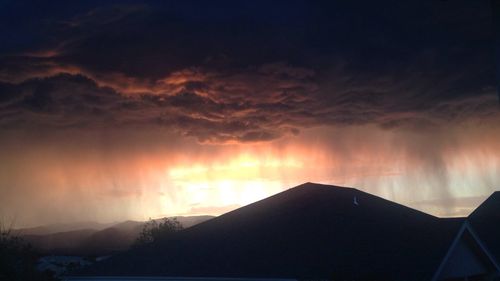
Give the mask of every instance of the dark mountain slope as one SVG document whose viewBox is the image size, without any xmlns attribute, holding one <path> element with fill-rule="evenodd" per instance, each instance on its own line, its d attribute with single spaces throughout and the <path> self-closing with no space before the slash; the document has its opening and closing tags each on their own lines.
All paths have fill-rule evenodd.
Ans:
<svg viewBox="0 0 500 281">
<path fill-rule="evenodd" d="M 124 228 L 119 226 L 115 226 L 93 233 L 78 246 L 79 251 L 84 255 L 98 255 L 109 254 L 114 252 L 127 250 L 132 244 L 138 236 L 142 228 L 143 223 L 135 222 L 137 225 L 134 227 Z"/>
<path fill-rule="evenodd" d="M 85 274 L 132 275 L 194 276 L 325 278 L 372 279 L 397 280 L 401 277 L 413 276 L 417 279 L 427 277 L 435 271 L 462 222 L 455 219 L 450 220 L 440 219 L 418 211 L 354 189 L 307 183 L 236 210 L 181 232 L 177 236 L 158 244 L 129 252 L 111 259 L 88 270 Z"/>
<path fill-rule="evenodd" d="M 39 251 L 45 254 L 94 256 L 103 255 L 107 255 L 117 251 L 123 251 L 128 249 L 138 236 L 144 226 L 144 222 L 128 220 L 130 221 L 121 222 L 101 230 L 91 229 L 81 229 L 41 235 L 21 235 L 25 240 L 29 242 Z M 212 216 L 182 216 L 176 218 L 186 229 L 196 224 L 212 218 Z M 85 225 L 83 224 L 71 224 L 74 225 Z M 43 229 L 42 226 L 36 229 Z"/>
<path fill-rule="evenodd" d="M 89 229 L 100 230 L 104 229 L 113 225 L 113 223 L 101 223 L 89 221 L 87 222 L 83 222 L 69 223 L 51 224 L 28 228 L 15 229 L 14 231 L 20 235 L 45 235 L 57 233 L 74 231 L 78 230 Z"/>
<path fill-rule="evenodd" d="M 42 253 L 50 254 L 71 255 L 75 254 L 74 247 L 75 249 L 75 245 L 80 245 L 86 239 L 91 235 L 97 231 L 94 229 L 82 229 L 70 231 L 55 233 L 44 235 L 26 235 L 21 237 L 29 242 L 33 247 Z"/>
</svg>

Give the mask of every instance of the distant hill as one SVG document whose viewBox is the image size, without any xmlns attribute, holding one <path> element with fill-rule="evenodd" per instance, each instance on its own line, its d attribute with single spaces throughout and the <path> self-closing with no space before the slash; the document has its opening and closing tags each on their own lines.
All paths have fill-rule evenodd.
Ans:
<svg viewBox="0 0 500 281">
<path fill-rule="evenodd" d="M 36 227 L 15 229 L 14 232 L 23 235 L 41 235 L 52 234 L 56 233 L 87 229 L 101 230 L 111 226 L 116 223 L 101 223 L 88 221 L 88 222 L 65 223 L 45 225 Z"/>
<path fill-rule="evenodd" d="M 367 193 L 351 188 L 306 183 L 184 230 L 168 240 L 119 254 L 88 269 L 82 274 L 95 275 L 221 277 L 278 278 L 360 280 L 398 280 L 410 276 L 416 280 L 428 280 L 440 263 L 464 219 L 441 219 Z"/>
<path fill-rule="evenodd" d="M 143 228 L 144 222 L 134 221 L 125 221 L 99 231 L 94 231 L 82 239 L 71 251 L 80 255 L 99 255 L 111 253 L 117 251 L 122 251 L 128 249 L 136 239 Z"/>
<path fill-rule="evenodd" d="M 94 233 L 82 242 L 80 247 L 85 255 L 96 255 L 100 253 L 110 253 L 116 251 L 122 251 L 128 249 L 138 236 L 142 230 L 145 222 L 129 221 L 128 221 L 114 225 L 113 226 Z M 187 216 L 185 217 L 176 217 L 183 226 L 184 228 L 188 228 L 212 218 L 214 216 Z"/>
<path fill-rule="evenodd" d="M 33 245 L 38 250 L 44 254 L 73 255 L 105 255 L 117 251 L 122 251 L 128 249 L 138 236 L 142 229 L 145 222 L 135 221 L 126 221 L 124 222 L 106 225 L 95 223 L 80 223 L 60 225 L 43 226 L 34 228 L 17 230 L 23 238 Z M 187 228 L 214 217 L 212 216 L 186 216 L 182 217 L 176 217 L 183 226 Z M 60 229 L 70 229 L 72 230 L 52 233 L 52 231 Z M 78 229 L 84 226 L 94 226 L 97 228 L 86 228 Z M 49 234 L 35 234 L 38 233 L 44 233 L 46 230 Z"/>
<path fill-rule="evenodd" d="M 72 254 L 71 250 L 81 243 L 91 235 L 97 231 L 93 229 L 82 229 L 80 230 L 76 230 L 64 232 L 55 233 L 43 235 L 23 235 L 20 236 L 30 243 L 34 248 L 43 253 Z"/>
</svg>

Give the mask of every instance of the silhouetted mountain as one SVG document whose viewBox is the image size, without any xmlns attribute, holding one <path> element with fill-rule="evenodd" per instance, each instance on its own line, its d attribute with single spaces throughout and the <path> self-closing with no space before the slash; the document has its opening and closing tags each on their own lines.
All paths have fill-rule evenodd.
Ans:
<svg viewBox="0 0 500 281">
<path fill-rule="evenodd" d="M 106 254 L 118 251 L 122 251 L 128 249 L 138 236 L 142 230 L 145 222 L 127 221 L 94 233 L 89 237 L 83 241 L 80 247 L 85 255 L 91 255 Z M 193 227 L 192 226 L 210 219 L 214 216 L 186 216 L 184 217 L 175 217 L 185 228 Z"/>
<path fill-rule="evenodd" d="M 57 233 L 64 232 L 87 229 L 101 230 L 111 226 L 116 223 L 101 223 L 88 221 L 88 222 L 65 223 L 57 224 L 53 224 L 34 227 L 28 228 L 24 228 L 13 230 L 21 235 L 44 235 Z"/>
<path fill-rule="evenodd" d="M 127 221 L 114 224 L 110 227 L 105 228 L 101 230 L 91 229 L 83 229 L 40 235 L 20 235 L 31 244 L 39 251 L 46 254 L 73 255 L 102 255 L 109 254 L 116 251 L 122 251 L 128 249 L 138 236 L 143 227 L 144 222 L 136 221 Z M 176 217 L 183 226 L 187 228 L 204 221 L 213 218 L 213 216 L 186 216 L 184 217 Z M 38 227 L 35 232 L 41 231 L 44 227 Z M 83 225 L 87 224 L 72 224 L 72 226 Z"/>
<path fill-rule="evenodd" d="M 472 225 L 483 241 L 488 247 L 492 252 L 496 259 L 500 261 L 500 191 L 495 192 L 482 203 L 474 212 L 469 215 L 469 219 Z"/>
<path fill-rule="evenodd" d="M 93 229 L 83 229 L 79 230 L 55 233 L 44 235 L 23 235 L 22 237 L 32 245 L 36 249 L 42 253 L 48 253 L 68 255 L 72 255 L 77 247 L 91 235 L 97 231 Z"/>
<path fill-rule="evenodd" d="M 411 276 L 418 281 L 435 272 L 464 219 L 441 219 L 378 197 L 355 189 L 307 183 L 233 211 L 180 232 L 173 237 L 162 242 L 120 254 L 90 268 L 83 273 L 89 275 L 128 275 L 175 276 L 293 278 L 391 280 Z"/>
<path fill-rule="evenodd" d="M 114 226 L 94 233 L 84 240 L 79 247 L 82 250 L 80 254 L 87 255 L 99 255 L 111 253 L 115 251 L 122 251 L 129 248 L 138 236 L 144 223 L 138 222 L 134 222 L 135 226 L 131 225 L 128 227 L 120 227 L 120 225 Z"/>
</svg>

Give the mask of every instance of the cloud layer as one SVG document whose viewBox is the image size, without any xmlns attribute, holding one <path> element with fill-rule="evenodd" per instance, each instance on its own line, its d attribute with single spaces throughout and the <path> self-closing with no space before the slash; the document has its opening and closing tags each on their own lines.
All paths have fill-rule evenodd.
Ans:
<svg viewBox="0 0 500 281">
<path fill-rule="evenodd" d="M 363 82 L 354 77 L 344 77 L 339 69 L 328 82 L 321 82 L 312 70 L 277 63 L 262 66 L 258 68 L 230 73 L 210 72 L 200 68 L 182 70 L 156 81 L 151 87 L 140 92 L 126 93 L 112 86 L 102 86 L 99 82 L 81 74 L 60 74 L 43 78 L 33 78 L 17 83 L 1 82 L 2 95 L 0 106 L 0 126 L 5 129 L 96 129 L 150 127 L 175 131 L 184 136 L 193 137 L 204 143 L 254 142 L 275 140 L 288 135 L 295 135 L 305 128 L 321 126 L 350 126 L 374 124 L 386 129 L 407 129 L 428 130 L 463 122 L 495 122 L 498 118 L 498 107 L 493 86 L 487 86 L 483 89 L 470 89 L 466 86 L 458 88 L 455 84 L 467 78 L 466 74 L 442 80 L 443 84 L 433 87 L 425 85 L 430 83 L 418 77 L 401 81 L 382 77 Z M 454 98 L 445 98 L 446 93 L 456 91 Z M 429 94 L 434 94 L 433 99 L 429 99 Z"/>
</svg>

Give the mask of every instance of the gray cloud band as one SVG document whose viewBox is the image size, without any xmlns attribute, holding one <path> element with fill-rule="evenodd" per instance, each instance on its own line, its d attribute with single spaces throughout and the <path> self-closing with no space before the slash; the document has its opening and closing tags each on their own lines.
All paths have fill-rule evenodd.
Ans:
<svg viewBox="0 0 500 281">
<path fill-rule="evenodd" d="M 162 127 L 176 131 L 182 135 L 196 138 L 201 142 L 215 143 L 269 141 L 285 136 L 299 133 L 300 129 L 318 126 L 345 126 L 375 124 L 387 129 L 404 128 L 430 129 L 452 123 L 483 120 L 499 117 L 494 88 L 478 89 L 479 93 L 465 93 L 448 98 L 441 98 L 442 94 L 453 89 L 453 85 L 440 85 L 434 89 L 423 91 L 417 89 L 427 82 L 414 78 L 388 85 L 384 78 L 358 81 L 356 77 L 341 77 L 339 72 L 326 83 L 319 80 L 311 70 L 295 68 L 283 63 L 263 66 L 252 70 L 243 70 L 233 74 L 209 72 L 201 69 L 180 71 L 155 82 L 150 91 L 145 90 L 139 93 L 124 93 L 110 86 L 99 86 L 100 82 L 80 74 L 58 74 L 44 78 L 31 78 L 18 83 L 0 83 L 0 126 L 4 129 L 40 128 L 59 129 L 111 128 L 141 126 Z M 108 85 L 119 85 L 121 80 L 117 79 Z M 462 77 L 447 82 L 451 84 Z M 429 101 L 430 94 L 436 95 Z"/>
</svg>

